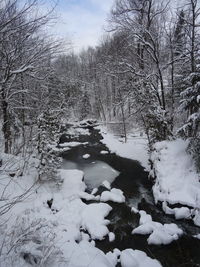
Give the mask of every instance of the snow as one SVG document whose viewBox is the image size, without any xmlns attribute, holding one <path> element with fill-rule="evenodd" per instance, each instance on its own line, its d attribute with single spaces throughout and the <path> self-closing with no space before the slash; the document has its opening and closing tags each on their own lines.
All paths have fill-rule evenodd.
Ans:
<svg viewBox="0 0 200 267">
<path fill-rule="evenodd" d="M 108 189 L 110 190 L 111 188 L 111 184 L 106 180 L 101 184 L 104 186 Z"/>
<path fill-rule="evenodd" d="M 90 154 L 85 154 L 82 156 L 85 160 L 86 159 L 90 158 Z"/>
<path fill-rule="evenodd" d="M 140 213 L 139 212 L 139 210 L 137 208 L 133 207 L 131 207 L 131 211 L 136 214 Z"/>
<path fill-rule="evenodd" d="M 112 242 L 115 240 L 115 234 L 112 232 L 110 232 L 108 236 L 109 236 L 109 241 Z"/>
<path fill-rule="evenodd" d="M 100 203 L 96 204 L 91 204 L 86 206 L 82 213 L 82 225 L 84 229 L 88 231 L 93 239 L 97 239 L 102 240 L 109 232 L 107 225 L 109 224 L 109 220 L 106 220 L 104 219 L 109 213 L 112 209 L 108 204 Z"/>
<path fill-rule="evenodd" d="M 175 224 L 162 224 L 151 220 L 153 218 L 144 211 L 142 209 L 140 212 L 139 210 L 140 218 L 140 223 L 139 221 L 140 226 L 139 226 L 132 231 L 132 235 L 133 234 L 150 235 L 149 236 L 147 240 L 148 244 L 161 245 L 166 245 L 170 243 L 179 238 L 179 236 L 183 234 L 183 231 Z"/>
<path fill-rule="evenodd" d="M 66 243 L 65 246 L 65 250 L 67 255 L 68 255 L 66 263 L 61 266 L 65 267 L 63 266 L 78 267 L 88 266 L 103 267 L 113 267 L 113 266 L 109 260 L 109 256 L 106 256 L 102 251 L 95 247 L 90 243 L 86 241 L 82 241 L 78 244 L 74 243 L 72 244 Z"/>
<path fill-rule="evenodd" d="M 200 234 L 196 234 L 198 235 L 194 235 L 194 237 L 200 240 Z"/>
<path fill-rule="evenodd" d="M 83 178 L 84 174 L 82 171 L 78 170 L 65 170 L 61 169 L 60 172 L 61 180 L 62 178 L 63 182 L 60 192 L 58 193 L 61 194 L 64 199 L 67 198 L 71 198 L 71 197 L 79 195 L 79 193 L 85 191 L 86 187 L 85 183 L 83 182 Z"/>
<path fill-rule="evenodd" d="M 105 155 L 105 154 L 109 154 L 109 152 L 104 150 L 100 151 L 100 154 Z"/>
<path fill-rule="evenodd" d="M 177 219 L 185 218 L 189 217 L 191 213 L 195 213 L 194 221 L 196 225 L 200 225 L 200 214 L 199 210 L 200 200 L 200 189 L 199 174 L 196 172 L 192 156 L 185 152 L 189 143 L 181 139 L 177 139 L 173 141 L 164 141 L 156 143 L 154 147 L 154 150 L 151 156 L 151 160 L 153 161 L 156 178 L 155 184 L 153 187 L 153 192 L 156 203 L 160 201 L 165 203 L 164 208 L 164 212 L 174 214 Z M 183 209 L 178 210 L 178 208 L 172 210 L 168 208 L 166 203 L 173 204 L 179 203 L 179 204 L 187 206 Z M 192 209 L 188 209 L 189 206 Z"/>
<path fill-rule="evenodd" d="M 101 131 L 102 137 L 103 135 L 103 140 L 100 141 L 107 146 L 112 153 L 115 153 L 120 156 L 134 160 L 136 160 L 140 162 L 144 168 L 149 169 L 148 158 L 148 146 L 147 139 L 143 137 L 140 136 L 139 132 L 135 132 L 134 137 L 132 136 L 134 135 L 129 135 L 126 143 L 122 143 L 117 137 L 110 133 L 106 133 L 104 128 L 102 127 L 98 127 Z"/>
<path fill-rule="evenodd" d="M 80 127 L 74 126 L 75 127 L 70 127 L 67 131 L 66 133 L 71 136 L 75 137 L 79 137 L 81 135 L 90 135 L 90 133 L 88 129 L 84 128 L 84 129 Z M 74 122 L 73 123 L 74 125 Z"/>
<path fill-rule="evenodd" d="M 78 142 L 72 141 L 74 142 L 65 142 L 58 145 L 61 147 L 67 147 L 71 148 L 81 145 L 87 145 L 88 143 L 89 142 L 84 142 L 80 143 L 82 142 Z"/>
<path fill-rule="evenodd" d="M 119 203 L 121 203 L 125 202 L 125 198 L 122 191 L 119 189 L 114 188 L 109 191 L 106 191 L 102 192 L 100 199 L 100 201 L 104 202 L 111 201 Z"/>
<path fill-rule="evenodd" d="M 98 188 L 94 188 L 91 193 L 91 195 L 95 195 L 98 191 Z"/>
<path fill-rule="evenodd" d="M 173 209 L 168 207 L 166 202 L 163 202 L 162 207 L 164 211 L 166 214 L 175 215 L 175 217 L 177 220 L 182 219 L 187 219 L 191 218 L 192 213 L 191 209 L 190 209 L 186 207 L 177 208 L 173 208 Z"/>
<path fill-rule="evenodd" d="M 29 166 L 30 175 L 26 172 L 22 177 L 11 177 L 4 171 L 1 172 L 2 183 L 0 188 L 3 193 L 7 184 L 5 194 L 6 198 L 6 204 L 15 196 L 22 194 L 26 189 L 31 187 L 31 191 L 22 201 L 16 203 L 13 208 L 6 213 L 1 219 L 7 221 L 3 229 L 0 227 L 1 236 L 0 243 L 6 242 L 0 258 L 1 264 L 5 263 L 4 266 L 13 266 L 14 261 L 16 266 L 30 266 L 28 262 L 24 261 L 22 256 L 25 253 L 31 257 L 28 259 L 34 262 L 34 258 L 38 260 L 42 260 L 45 266 L 66 266 L 66 265 L 75 267 L 91 265 L 99 266 L 116 266 L 109 262 L 109 257 L 94 246 L 96 244 L 91 239 L 102 239 L 107 235 L 112 239 L 112 232 L 110 235 L 107 226 L 110 221 L 104 218 L 108 215 L 112 208 L 106 203 L 85 204 L 81 199 L 82 197 L 95 199 L 96 197 L 85 192 L 86 186 L 83 180 L 84 173 L 79 170 L 67 170 L 61 169 L 60 173 L 63 183 L 58 186 L 52 183 L 34 184 L 37 172 L 33 165 L 32 170 Z M 7 257 L 7 252 L 13 244 L 10 240 L 11 237 L 16 240 L 23 237 L 28 228 L 28 233 L 27 241 L 21 240 L 19 249 L 13 249 Z M 47 263 L 44 253 L 48 247 L 52 264 Z M 46 203 L 52 199 L 51 210 Z M 5 170 L 8 165 L 4 158 L 5 165 L 1 166 Z M 88 231 L 88 234 L 82 232 L 82 230 Z M 19 162 L 16 156 L 14 161 Z M 38 243 L 34 241 L 38 237 Z M 45 250 L 40 249 L 43 245 Z M 12 216 L 12 221 L 8 219 Z M 1 201 L 2 206 L 4 201 Z"/>
<path fill-rule="evenodd" d="M 101 185 L 103 181 L 107 180 L 110 183 L 112 183 L 119 174 L 119 172 L 106 163 L 102 161 L 97 161 L 93 163 L 89 164 L 88 165 L 88 161 L 85 165 L 84 163 L 80 164 L 80 165 L 74 162 L 66 160 L 63 160 L 62 168 L 65 169 L 79 169 L 83 171 L 84 173 L 84 180 L 89 188 L 92 189 L 97 187 Z"/>
<path fill-rule="evenodd" d="M 161 267 L 161 265 L 157 260 L 153 259 L 152 259 L 145 254 L 147 253 L 137 250 L 129 249 L 125 249 L 127 250 L 122 251 L 121 256 L 121 266 L 124 267 Z"/>
</svg>

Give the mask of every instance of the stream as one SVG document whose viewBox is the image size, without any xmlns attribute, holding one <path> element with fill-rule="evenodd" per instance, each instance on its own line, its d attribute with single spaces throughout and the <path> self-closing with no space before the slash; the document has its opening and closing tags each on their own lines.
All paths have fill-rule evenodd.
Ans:
<svg viewBox="0 0 200 267">
<path fill-rule="evenodd" d="M 107 189 L 100 184 L 107 179 L 111 184 L 111 186 L 122 190 L 126 199 L 126 203 L 121 203 L 107 202 L 113 209 L 107 217 L 111 222 L 108 226 L 109 230 L 115 233 L 115 241 L 109 242 L 108 237 L 101 241 L 95 241 L 97 247 L 106 253 L 116 248 L 123 250 L 127 248 L 137 249 L 146 252 L 149 257 L 158 259 L 164 267 L 193 266 L 200 266 L 200 241 L 192 236 L 200 232 L 199 227 L 194 226 L 192 222 L 185 220 L 175 220 L 173 216 L 167 215 L 162 211 L 161 207 L 155 205 L 152 193 L 152 184 L 148 179 L 148 174 L 140 164 L 136 161 L 121 157 L 109 151 L 105 145 L 101 143 L 102 137 L 98 129 L 90 127 L 90 135 L 82 135 L 75 137 L 66 134 L 61 137 L 60 143 L 75 141 L 88 143 L 71 148 L 69 151 L 63 152 L 63 164 L 62 168 L 67 169 L 76 169 L 83 170 L 85 175 L 84 179 L 87 186 L 87 191 L 91 192 L 93 188 L 98 187 L 98 194 Z M 131 207 L 135 207 L 146 212 L 151 215 L 153 220 L 162 223 L 174 223 L 184 231 L 184 235 L 177 240 L 168 245 L 149 245 L 147 242 L 147 236 L 143 235 L 131 234 L 132 229 L 139 225 L 139 215 L 131 212 Z M 108 151 L 108 154 L 101 154 L 101 150 Z M 90 154 L 89 158 L 82 158 L 86 154 Z"/>
</svg>

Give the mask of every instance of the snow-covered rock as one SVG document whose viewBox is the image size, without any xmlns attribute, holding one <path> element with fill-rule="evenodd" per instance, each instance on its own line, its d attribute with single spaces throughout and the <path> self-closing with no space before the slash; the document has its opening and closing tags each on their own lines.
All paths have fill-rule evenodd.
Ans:
<svg viewBox="0 0 200 267">
<path fill-rule="evenodd" d="M 102 203 L 96 203 L 98 204 L 94 204 L 86 205 L 86 206 L 82 212 L 82 221 L 81 223 L 84 229 L 88 231 L 93 239 L 97 239 L 102 240 L 104 236 L 106 236 L 109 232 L 107 225 L 109 224 L 109 220 L 106 220 L 105 218 L 109 213 L 112 209 L 108 204 Z"/>
<path fill-rule="evenodd" d="M 90 154 L 85 154 L 82 156 L 85 160 L 86 159 L 90 158 Z"/>
<path fill-rule="evenodd" d="M 102 192 L 100 199 L 100 201 L 104 202 L 111 201 L 119 203 L 121 203 L 125 202 L 125 198 L 122 191 L 119 189 L 114 188 L 109 191 L 106 191 Z"/>
<path fill-rule="evenodd" d="M 139 221 L 140 226 L 139 226 L 132 231 L 132 234 L 134 234 L 149 235 L 148 240 L 147 238 L 148 244 L 161 245 L 161 244 L 166 245 L 179 238 L 179 236 L 183 234 L 183 231 L 175 224 L 162 224 L 151 220 L 153 218 L 144 211 L 142 209 L 140 212 L 139 210 L 140 216 L 140 223 Z"/>
</svg>

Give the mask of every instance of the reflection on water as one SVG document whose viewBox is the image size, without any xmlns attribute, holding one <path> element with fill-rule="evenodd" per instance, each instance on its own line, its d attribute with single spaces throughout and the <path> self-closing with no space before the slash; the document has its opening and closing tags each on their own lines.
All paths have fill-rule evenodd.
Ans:
<svg viewBox="0 0 200 267">
<path fill-rule="evenodd" d="M 106 163 L 102 161 L 93 161 L 90 163 L 84 163 L 78 164 L 72 161 L 65 160 L 64 159 L 62 168 L 65 169 L 75 169 L 82 170 L 84 173 L 84 180 L 89 188 L 90 189 L 96 188 L 97 187 L 101 185 L 103 181 L 107 180 L 108 182 L 112 183 L 114 180 L 120 173 L 116 170 Z"/>
</svg>

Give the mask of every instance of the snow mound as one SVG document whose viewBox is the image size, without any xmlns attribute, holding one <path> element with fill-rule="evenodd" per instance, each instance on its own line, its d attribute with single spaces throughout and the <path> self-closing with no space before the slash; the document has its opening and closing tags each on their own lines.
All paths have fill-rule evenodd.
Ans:
<svg viewBox="0 0 200 267">
<path fill-rule="evenodd" d="M 127 249 L 121 252 L 121 266 L 124 267 L 161 267 L 161 265 L 157 260 L 153 259 L 152 259 L 145 254 L 147 253 L 138 250 L 128 249 Z"/>
<path fill-rule="evenodd" d="M 97 239 L 102 240 L 104 236 L 106 236 L 109 232 L 107 225 L 111 222 L 108 220 L 104 219 L 109 213 L 112 209 L 108 204 L 102 203 L 96 203 L 98 204 L 94 204 L 86 205 L 86 206 L 82 213 L 82 225 L 84 229 L 88 231 L 93 239 Z"/>
<path fill-rule="evenodd" d="M 170 243 L 179 238 L 179 236 L 183 234 L 183 231 L 175 224 L 162 224 L 151 220 L 153 218 L 144 211 L 142 209 L 140 212 L 139 210 L 140 218 L 140 223 L 139 221 L 140 226 L 136 228 L 132 231 L 132 234 L 150 235 L 148 239 L 147 238 L 148 244 L 161 245 L 166 245 Z"/>
<path fill-rule="evenodd" d="M 65 266 L 76 267 L 90 266 L 101 267 L 113 267 L 113 266 L 109 260 L 109 257 L 104 254 L 101 250 L 95 247 L 90 243 L 86 241 L 82 241 L 78 244 L 74 243 L 72 244 L 66 243 L 65 245 L 65 249 L 68 256 L 68 259 L 66 263 L 63 267 Z"/>
<path fill-rule="evenodd" d="M 74 196 L 79 196 L 80 192 L 84 192 L 86 188 L 86 186 L 83 180 L 84 173 L 82 171 L 78 170 L 68 170 L 60 169 L 60 174 L 61 178 L 63 181 L 63 183 L 60 190 L 60 194 L 62 195 L 64 199 L 67 198 Z"/>
<path fill-rule="evenodd" d="M 181 139 L 179 139 L 172 141 L 167 141 L 157 142 L 154 146 L 154 150 L 151 156 L 151 160 L 152 160 L 156 177 L 156 181 L 153 187 L 153 192 L 156 203 L 159 201 L 171 204 L 175 204 L 177 203 L 188 206 L 194 209 L 195 216 L 193 221 L 198 225 L 200 225 L 200 214 L 199 210 L 200 202 L 200 189 L 199 174 L 196 172 L 192 156 L 185 152 L 188 146 L 188 142 Z M 177 219 L 186 218 L 190 215 L 190 211 L 186 208 L 180 210 L 176 209 L 173 211 L 168 209 L 164 209 L 164 211 L 170 212 L 174 213 Z"/>
<path fill-rule="evenodd" d="M 119 189 L 114 188 L 112 189 L 110 190 L 112 191 L 106 191 L 102 192 L 100 199 L 100 201 L 104 202 L 111 201 L 119 203 L 121 203 L 125 202 L 125 198 L 122 191 Z"/>
<path fill-rule="evenodd" d="M 85 159 L 86 159 L 90 158 L 90 154 L 85 154 L 81 157 Z"/>
</svg>

